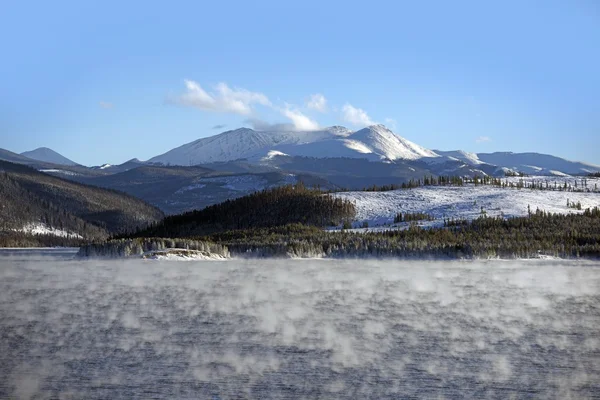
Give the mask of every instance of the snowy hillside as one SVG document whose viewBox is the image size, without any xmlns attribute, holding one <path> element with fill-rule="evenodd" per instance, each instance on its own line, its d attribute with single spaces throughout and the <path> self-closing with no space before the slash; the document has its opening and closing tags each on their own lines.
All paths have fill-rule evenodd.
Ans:
<svg viewBox="0 0 600 400">
<path fill-rule="evenodd" d="M 441 225 L 444 218 L 465 219 L 471 220 L 482 215 L 482 210 L 489 216 L 526 216 L 529 208 L 534 212 L 537 208 L 551 213 L 572 213 L 583 212 L 567 207 L 567 200 L 572 203 L 580 202 L 583 209 L 590 207 L 600 206 L 600 179 L 592 178 L 588 180 L 588 188 L 597 192 L 576 192 L 544 190 L 500 188 L 489 186 L 474 186 L 470 185 L 462 187 L 432 186 L 383 192 L 354 192 L 338 193 L 334 196 L 350 200 L 357 205 L 357 222 L 361 223 L 367 221 L 370 227 L 392 224 L 396 213 L 414 213 L 421 212 L 432 215 L 436 220 L 432 222 L 424 225 Z M 566 181 L 573 185 L 573 178 L 554 178 L 548 183 L 553 186 L 555 180 L 560 187 Z M 548 177 L 532 177 L 527 180 L 539 179 L 543 181 Z"/>
<path fill-rule="evenodd" d="M 445 151 L 435 150 L 436 153 L 442 156 L 457 160 L 473 166 L 477 166 L 485 163 L 479 159 L 476 153 L 472 153 L 460 150 L 452 151 Z"/>
<path fill-rule="evenodd" d="M 225 132 L 214 136 L 200 139 L 174 149 L 147 161 L 154 163 L 161 163 L 167 165 L 193 165 L 228 161 L 265 155 L 271 150 L 277 149 L 280 145 L 310 143 L 344 135 L 343 132 L 325 130 L 311 132 L 277 131 L 269 132 L 257 131 L 247 128 L 242 128 Z"/>
<path fill-rule="evenodd" d="M 478 159 L 486 163 L 508 168 L 528 174 L 536 175 L 555 175 L 559 176 L 563 174 L 574 175 L 580 175 L 600 171 L 600 166 L 588 163 L 567 160 L 562 158 L 546 154 L 532 153 L 494 152 L 496 153 L 477 153 Z"/>
<path fill-rule="evenodd" d="M 439 157 L 436 153 L 430 150 L 424 148 L 395 134 L 383 125 L 379 124 L 368 127 L 353 133 L 349 138 L 359 143 L 362 143 L 372 150 L 372 152 L 379 154 L 391 160 L 399 159 L 412 160 L 419 159 L 425 157 Z"/>
<path fill-rule="evenodd" d="M 489 153 L 472 153 L 460 150 L 450 151 L 445 151 L 435 150 L 436 153 L 448 159 L 452 159 L 457 160 L 474 167 L 493 166 L 497 167 L 498 174 L 501 175 L 503 171 L 521 172 L 526 174 L 535 175 L 560 176 L 571 175 L 585 175 L 592 172 L 600 171 L 600 166 L 588 163 L 567 160 L 562 158 L 550 155 L 530 152 L 526 153 L 501 152 Z"/>
<path fill-rule="evenodd" d="M 21 153 L 21 155 L 35 160 L 56 164 L 63 165 L 74 166 L 78 164 L 65 157 L 51 149 L 45 147 L 41 147 L 34 150 Z"/>
<path fill-rule="evenodd" d="M 399 159 L 414 160 L 426 157 L 439 157 L 435 153 L 405 139 L 397 135 L 382 125 L 374 125 L 355 132 L 339 126 L 332 127 L 319 131 L 257 131 L 245 128 L 225 132 L 215 136 L 200 139 L 184 145 L 149 160 L 149 162 L 176 165 L 193 165 L 229 161 L 243 158 L 260 159 L 276 151 L 295 156 L 320 157 L 337 157 L 366 158 L 372 160 L 394 160 Z"/>
</svg>

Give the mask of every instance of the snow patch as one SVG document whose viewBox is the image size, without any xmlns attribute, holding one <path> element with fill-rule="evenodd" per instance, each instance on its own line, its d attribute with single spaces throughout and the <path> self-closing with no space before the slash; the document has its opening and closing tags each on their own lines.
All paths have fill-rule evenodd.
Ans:
<svg viewBox="0 0 600 400">
<path fill-rule="evenodd" d="M 179 194 L 186 192 L 187 191 L 188 191 L 200 189 L 206 187 L 206 184 L 194 184 L 184 187 L 181 188 L 174 193 Z"/>
<path fill-rule="evenodd" d="M 358 141 L 347 139 L 343 140 L 344 146 L 348 148 L 362 154 L 369 154 L 374 152 L 364 144 Z"/>
<path fill-rule="evenodd" d="M 52 227 L 46 225 L 42 223 L 29 223 L 19 230 L 19 231 L 32 234 L 47 235 L 52 235 L 61 237 L 74 238 L 82 238 L 82 236 L 76 233 L 70 232 Z"/>
<path fill-rule="evenodd" d="M 57 169 L 41 169 L 40 172 L 49 173 L 57 173 L 70 176 L 75 176 L 80 175 L 80 174 L 70 171 L 63 170 Z"/>
<path fill-rule="evenodd" d="M 287 156 L 289 155 L 280 151 L 274 150 L 272 150 L 267 153 L 267 155 L 262 159 L 265 160 L 269 160 L 274 158 L 278 156 Z"/>
</svg>

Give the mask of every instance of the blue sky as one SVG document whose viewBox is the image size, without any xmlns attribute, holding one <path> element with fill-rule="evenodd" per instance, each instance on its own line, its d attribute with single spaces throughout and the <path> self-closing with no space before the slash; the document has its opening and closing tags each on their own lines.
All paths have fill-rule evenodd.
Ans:
<svg viewBox="0 0 600 400">
<path fill-rule="evenodd" d="M 134 157 L 146 159 L 193 140 L 243 126 L 263 127 L 272 124 L 288 124 L 300 128 L 341 125 L 357 129 L 371 122 L 385 123 L 398 134 L 428 148 L 447 150 L 460 149 L 478 152 L 507 151 L 534 151 L 600 164 L 600 4 L 596 0 L 460 1 L 337 2 L 323 1 L 114 2 L 14 1 L 4 2 L 0 16 L 0 92 L 0 147 L 19 152 L 45 145 L 82 164 L 119 163 Z"/>
</svg>

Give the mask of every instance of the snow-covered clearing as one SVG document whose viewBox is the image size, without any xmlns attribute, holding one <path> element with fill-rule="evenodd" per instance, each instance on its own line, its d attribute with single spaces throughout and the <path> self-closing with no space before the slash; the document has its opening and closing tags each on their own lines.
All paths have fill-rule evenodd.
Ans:
<svg viewBox="0 0 600 400">
<path fill-rule="evenodd" d="M 75 176 L 80 175 L 80 174 L 70 171 L 58 169 L 41 169 L 38 171 L 46 173 L 57 173 L 70 176 Z"/>
<path fill-rule="evenodd" d="M 571 203 L 581 203 L 582 210 L 600 205 L 600 192 L 575 192 L 528 189 L 515 189 L 467 185 L 463 187 L 441 186 L 431 186 L 382 192 L 365 192 L 361 191 L 338 193 L 334 196 L 352 201 L 357 207 L 356 227 L 361 226 L 366 221 L 370 229 L 392 225 L 396 213 L 415 213 L 420 212 L 430 214 L 436 219 L 432 222 L 423 222 L 422 225 L 433 226 L 442 224 L 444 218 L 464 219 L 471 220 L 483 215 L 510 217 L 527 215 L 529 208 L 533 213 L 538 208 L 543 211 L 566 214 L 583 212 L 567 206 L 567 199 Z M 594 186 L 597 180 L 588 179 L 588 185 Z"/>
<path fill-rule="evenodd" d="M 78 238 L 82 238 L 82 236 L 76 233 L 70 232 L 52 227 L 47 226 L 46 224 L 40 223 L 29 223 L 19 230 L 22 232 L 33 234 L 46 235 L 52 235 L 61 237 Z"/>
</svg>

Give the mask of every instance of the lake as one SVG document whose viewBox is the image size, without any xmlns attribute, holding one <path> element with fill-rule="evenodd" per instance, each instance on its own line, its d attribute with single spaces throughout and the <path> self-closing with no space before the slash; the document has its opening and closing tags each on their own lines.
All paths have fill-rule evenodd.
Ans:
<svg viewBox="0 0 600 400">
<path fill-rule="evenodd" d="M 1 250 L 0 259 L 0 398 L 123 399 L 137 398 L 220 399 L 259 398 L 263 399 L 330 398 L 359 399 L 437 398 L 444 399 L 600 398 L 600 263 L 552 260 L 435 262 L 431 261 L 234 260 L 219 262 L 128 261 L 73 260 L 73 250 Z"/>
</svg>

